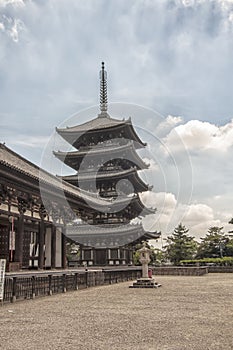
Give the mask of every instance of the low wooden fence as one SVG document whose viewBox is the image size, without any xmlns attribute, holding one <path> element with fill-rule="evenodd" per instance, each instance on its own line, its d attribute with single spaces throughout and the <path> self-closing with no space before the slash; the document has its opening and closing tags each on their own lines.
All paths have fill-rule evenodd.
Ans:
<svg viewBox="0 0 233 350">
<path fill-rule="evenodd" d="M 119 269 L 106 269 L 94 271 L 74 271 L 58 272 L 48 273 L 50 272 L 16 274 L 12 275 L 6 275 L 4 291 L 4 303 L 10 302 L 14 302 L 17 300 L 32 299 L 36 297 L 49 295 L 91 287 L 105 285 L 137 279 L 141 277 L 141 268 Z"/>
</svg>

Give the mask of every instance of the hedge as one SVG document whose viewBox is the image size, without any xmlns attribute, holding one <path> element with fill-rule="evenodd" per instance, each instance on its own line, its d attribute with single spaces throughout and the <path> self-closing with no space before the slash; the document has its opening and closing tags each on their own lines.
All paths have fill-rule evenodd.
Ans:
<svg viewBox="0 0 233 350">
<path fill-rule="evenodd" d="M 199 259 L 185 260 L 181 260 L 180 263 L 182 265 L 201 265 L 201 266 L 205 265 L 209 265 L 209 264 L 217 266 L 233 266 L 233 257 L 224 257 L 222 258 L 207 258 Z"/>
</svg>

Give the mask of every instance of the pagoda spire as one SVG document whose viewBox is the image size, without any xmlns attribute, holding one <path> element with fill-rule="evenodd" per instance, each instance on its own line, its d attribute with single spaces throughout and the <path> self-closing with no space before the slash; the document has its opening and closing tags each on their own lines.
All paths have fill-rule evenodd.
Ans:
<svg viewBox="0 0 233 350">
<path fill-rule="evenodd" d="M 102 68 L 100 72 L 100 108 L 101 114 L 100 112 L 99 117 L 108 117 L 107 110 L 107 73 L 104 68 L 104 62 L 102 62 Z"/>
</svg>

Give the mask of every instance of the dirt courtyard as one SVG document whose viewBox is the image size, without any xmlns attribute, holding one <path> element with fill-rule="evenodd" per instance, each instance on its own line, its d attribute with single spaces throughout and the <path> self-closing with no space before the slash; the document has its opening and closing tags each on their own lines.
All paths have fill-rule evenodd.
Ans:
<svg viewBox="0 0 233 350">
<path fill-rule="evenodd" d="M 157 276 L 156 280 L 163 285 L 159 289 L 132 289 L 127 287 L 133 283 L 128 282 L 98 287 L 25 301 L 4 305 L 0 310 L 0 348 L 4 350 L 48 350 L 64 349 L 79 350 L 124 350 L 128 349 L 149 350 L 212 350 L 233 350 L 233 274 L 226 274 L 210 274 L 198 277 L 182 276 Z"/>
</svg>

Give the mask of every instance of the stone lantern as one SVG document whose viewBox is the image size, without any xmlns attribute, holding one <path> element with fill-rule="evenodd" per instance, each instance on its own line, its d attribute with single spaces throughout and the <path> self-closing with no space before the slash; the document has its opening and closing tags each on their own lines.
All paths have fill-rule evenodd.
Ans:
<svg viewBox="0 0 233 350">
<path fill-rule="evenodd" d="M 132 288 L 157 288 L 161 286 L 161 284 L 158 284 L 155 280 L 154 278 L 149 278 L 148 269 L 148 265 L 150 261 L 150 251 L 151 251 L 146 245 L 146 241 L 145 243 L 144 241 L 143 246 L 139 251 L 140 255 L 139 261 L 141 262 L 142 266 L 142 278 L 136 279 L 138 280 L 132 284 L 134 285 L 128 287 Z"/>
<path fill-rule="evenodd" d="M 149 278 L 148 273 L 148 265 L 150 261 L 150 249 L 146 247 L 146 243 L 144 243 L 142 248 L 139 250 L 140 256 L 139 261 L 141 262 L 142 266 L 142 278 Z"/>
</svg>

